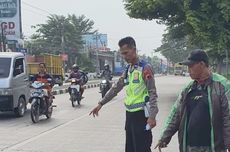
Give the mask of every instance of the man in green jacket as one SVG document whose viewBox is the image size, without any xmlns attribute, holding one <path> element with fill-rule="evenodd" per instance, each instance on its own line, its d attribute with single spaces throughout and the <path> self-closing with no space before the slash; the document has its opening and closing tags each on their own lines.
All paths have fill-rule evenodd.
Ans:
<svg viewBox="0 0 230 152">
<path fill-rule="evenodd" d="M 183 65 L 187 65 L 189 70 L 190 77 L 194 80 L 185 87 L 182 91 L 175 103 L 168 118 L 159 142 L 156 147 L 158 147 L 160 152 L 162 147 L 163 148 L 167 146 L 171 139 L 174 134 L 178 131 L 179 145 L 179 152 L 226 152 L 230 150 L 230 82 L 224 77 L 218 74 L 210 72 L 209 67 L 209 63 L 207 54 L 202 50 L 194 50 L 190 55 L 187 60 L 181 63 Z"/>
</svg>

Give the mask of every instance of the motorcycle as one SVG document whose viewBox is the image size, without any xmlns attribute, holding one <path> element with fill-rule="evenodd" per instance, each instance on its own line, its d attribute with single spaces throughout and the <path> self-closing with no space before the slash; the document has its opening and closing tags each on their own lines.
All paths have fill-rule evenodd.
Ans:
<svg viewBox="0 0 230 152">
<path fill-rule="evenodd" d="M 52 113 L 53 111 L 53 107 L 52 102 L 49 102 L 49 100 L 53 100 L 48 98 L 50 98 L 48 94 L 48 90 L 46 89 L 45 88 L 46 84 L 38 81 L 34 81 L 31 85 L 31 93 L 29 101 L 31 104 L 31 118 L 33 123 L 37 123 L 39 121 L 39 117 L 42 115 L 44 115 L 48 118 L 47 119 L 51 118 Z M 51 81 L 53 80 L 49 80 L 47 81 Z"/>
<path fill-rule="evenodd" d="M 71 84 L 69 88 L 70 98 L 72 105 L 72 107 L 75 107 L 77 104 L 80 105 L 81 99 L 82 99 L 80 89 L 81 85 L 80 87 L 80 81 L 82 80 L 73 78 L 71 80 Z"/>
<path fill-rule="evenodd" d="M 111 87 L 111 85 L 109 81 L 107 80 L 102 80 L 100 84 L 100 92 L 102 96 L 102 99 Z"/>
</svg>

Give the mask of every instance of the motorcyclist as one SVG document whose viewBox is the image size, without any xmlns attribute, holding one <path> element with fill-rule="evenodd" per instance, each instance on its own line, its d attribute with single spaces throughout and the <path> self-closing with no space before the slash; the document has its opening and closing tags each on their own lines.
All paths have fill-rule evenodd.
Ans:
<svg viewBox="0 0 230 152">
<path fill-rule="evenodd" d="M 101 77 L 108 81 L 111 81 L 112 79 L 112 73 L 108 64 L 105 64 L 104 67 L 104 69 L 101 75 Z"/>
<path fill-rule="evenodd" d="M 104 78 L 106 80 L 107 84 L 109 87 L 110 89 L 112 87 L 112 83 L 109 82 L 112 80 L 112 73 L 108 64 L 105 64 L 104 66 L 104 70 L 102 71 L 101 78 Z"/>
<path fill-rule="evenodd" d="M 53 101 L 54 95 L 53 97 L 52 90 L 53 85 L 54 87 L 54 82 L 52 76 L 48 74 L 47 75 L 46 68 L 46 64 L 44 63 L 39 63 L 38 74 L 37 73 L 34 77 L 34 80 L 32 81 L 38 81 L 44 83 L 45 83 L 44 90 L 45 88 L 48 92 L 48 100 L 46 101 L 50 102 L 47 104 L 51 104 Z"/>
<path fill-rule="evenodd" d="M 84 86 L 82 85 L 84 85 L 82 73 L 79 69 L 79 66 L 76 64 L 75 63 L 72 67 L 72 70 L 70 75 L 68 79 L 70 80 L 70 79 L 74 78 L 78 80 L 79 80 L 79 85 L 81 86 L 80 89 L 81 97 L 84 97 L 82 96 L 84 92 Z M 70 94 L 70 90 L 69 88 L 69 92 Z"/>
</svg>

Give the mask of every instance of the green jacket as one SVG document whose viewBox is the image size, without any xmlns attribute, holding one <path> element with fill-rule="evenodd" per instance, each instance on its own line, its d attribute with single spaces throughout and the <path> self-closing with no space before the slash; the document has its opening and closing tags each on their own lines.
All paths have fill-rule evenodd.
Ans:
<svg viewBox="0 0 230 152">
<path fill-rule="evenodd" d="M 210 79 L 206 81 L 205 85 L 207 85 L 208 91 L 209 108 L 211 121 L 211 146 L 212 152 L 218 152 L 225 149 L 230 149 L 230 81 L 224 77 L 216 73 L 212 73 Z M 195 81 L 192 81 L 184 88 L 174 104 L 170 114 L 167 120 L 161 136 L 160 140 L 164 142 L 169 143 L 173 135 L 178 131 L 178 135 L 180 148 L 180 152 L 186 152 L 186 148 L 187 146 L 186 142 L 187 114 L 185 103 L 186 97 L 191 90 L 191 88 L 195 83 Z"/>
</svg>

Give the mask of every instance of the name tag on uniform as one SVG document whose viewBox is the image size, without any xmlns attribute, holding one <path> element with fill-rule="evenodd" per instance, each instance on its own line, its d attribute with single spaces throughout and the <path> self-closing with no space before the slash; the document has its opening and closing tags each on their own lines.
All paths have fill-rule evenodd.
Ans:
<svg viewBox="0 0 230 152">
<path fill-rule="evenodd" d="M 139 72 L 134 72 L 133 83 L 139 83 L 140 82 L 139 77 Z"/>
</svg>

